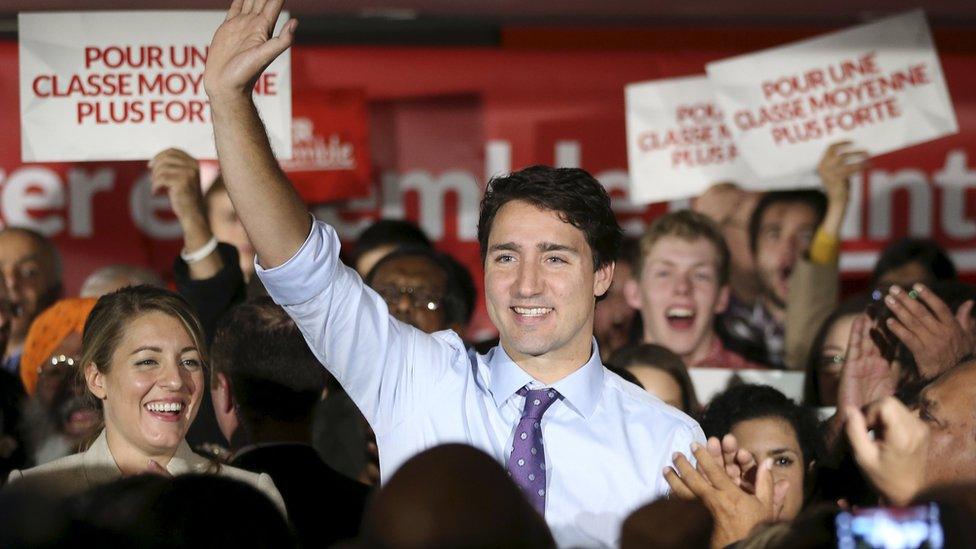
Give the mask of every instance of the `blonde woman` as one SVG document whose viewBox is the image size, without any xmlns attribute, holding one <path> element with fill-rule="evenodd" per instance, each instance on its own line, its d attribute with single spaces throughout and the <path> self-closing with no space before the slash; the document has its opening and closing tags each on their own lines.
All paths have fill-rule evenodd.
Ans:
<svg viewBox="0 0 976 549">
<path fill-rule="evenodd" d="M 82 339 L 81 374 L 89 392 L 102 412 L 104 427 L 87 450 L 32 469 L 11 472 L 10 482 L 24 478 L 48 481 L 66 493 L 79 492 L 120 477 L 147 472 L 162 474 L 207 473 L 222 475 L 251 484 L 267 496 L 284 512 L 284 504 L 270 477 L 219 464 L 194 453 L 185 441 L 185 436 L 198 411 L 205 384 L 204 368 L 206 351 L 202 328 L 186 302 L 176 294 L 156 287 L 139 286 L 125 288 L 100 298 L 86 321 Z"/>
</svg>

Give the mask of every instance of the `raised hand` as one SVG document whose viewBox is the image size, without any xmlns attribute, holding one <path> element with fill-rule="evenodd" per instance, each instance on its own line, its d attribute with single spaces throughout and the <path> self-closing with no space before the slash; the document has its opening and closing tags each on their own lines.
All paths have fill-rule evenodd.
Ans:
<svg viewBox="0 0 976 549">
<path fill-rule="evenodd" d="M 148 164 L 151 171 L 152 192 L 164 191 L 168 194 L 174 213 L 182 223 L 184 219 L 194 216 L 205 217 L 205 211 L 200 180 L 199 162 L 183 151 L 178 149 L 167 149 L 157 154 Z"/>
<path fill-rule="evenodd" d="M 817 170 L 823 184 L 825 193 L 830 201 L 841 200 L 846 202 L 849 195 L 849 180 L 852 175 L 862 170 L 867 166 L 868 156 L 866 151 L 860 150 L 852 150 L 852 141 L 842 141 L 829 146 L 818 165 Z"/>
<path fill-rule="evenodd" d="M 188 253 L 205 247 L 214 237 L 206 214 L 200 181 L 199 165 L 196 159 L 179 149 L 167 149 L 156 155 L 149 163 L 153 192 L 167 192 L 171 205 L 183 231 L 184 249 Z M 218 253 L 211 252 L 207 256 L 188 265 L 190 277 L 195 280 L 208 279 L 218 273 L 224 264 Z"/>
<path fill-rule="evenodd" d="M 857 464 L 878 490 L 894 505 L 906 505 L 923 486 L 926 454 L 929 441 L 929 427 L 895 398 L 888 397 L 868 407 L 866 414 L 854 407 L 845 408 L 846 422 L 845 427 Z M 873 429 L 873 439 L 868 429 Z"/>
<path fill-rule="evenodd" d="M 782 510 L 790 483 L 784 479 L 774 483 L 771 470 L 773 461 L 769 457 L 758 466 L 754 495 L 739 487 L 727 473 L 721 461 L 714 459 L 711 450 L 694 443 L 692 450 L 698 464 L 696 470 L 684 455 L 677 452 L 673 458 L 674 466 L 665 468 L 664 475 L 675 496 L 687 499 L 699 499 L 711 512 L 715 521 L 715 531 L 712 542 L 712 547 L 724 547 L 747 537 L 756 526 L 764 522 L 777 520 Z"/>
<path fill-rule="evenodd" d="M 212 103 L 227 97 L 249 97 L 258 77 L 271 62 L 291 45 L 298 20 L 293 19 L 286 23 L 277 37 L 271 37 L 284 0 L 234 0 L 223 23 L 216 32 L 209 48 L 204 77 L 204 85 Z"/>
<path fill-rule="evenodd" d="M 931 379 L 956 365 L 960 360 L 976 351 L 976 338 L 973 333 L 974 323 L 972 317 L 973 301 L 969 300 L 962 304 L 954 315 L 949 307 L 933 292 L 922 284 L 915 284 L 911 292 L 906 292 L 897 286 L 892 286 L 884 301 L 895 317 L 887 319 L 887 326 L 905 345 L 914 356 L 920 373 L 923 378 Z"/>
<path fill-rule="evenodd" d="M 860 408 L 872 402 L 894 394 L 897 386 L 897 373 L 889 362 L 882 357 L 880 351 L 870 335 L 871 323 L 866 315 L 859 315 L 853 322 L 845 361 L 841 370 L 838 391 L 838 409 L 847 406 Z"/>
</svg>

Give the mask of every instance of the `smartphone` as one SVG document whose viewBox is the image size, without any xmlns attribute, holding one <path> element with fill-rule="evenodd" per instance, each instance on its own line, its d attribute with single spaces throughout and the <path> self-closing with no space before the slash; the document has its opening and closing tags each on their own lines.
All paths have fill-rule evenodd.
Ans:
<svg viewBox="0 0 976 549">
<path fill-rule="evenodd" d="M 838 549 L 866 549 L 870 548 L 897 549 L 910 549 L 921 548 L 940 549 L 944 547 L 944 535 L 939 518 L 939 509 L 936 503 L 902 508 L 884 507 L 860 509 L 850 512 L 840 512 L 835 519 Z"/>
</svg>

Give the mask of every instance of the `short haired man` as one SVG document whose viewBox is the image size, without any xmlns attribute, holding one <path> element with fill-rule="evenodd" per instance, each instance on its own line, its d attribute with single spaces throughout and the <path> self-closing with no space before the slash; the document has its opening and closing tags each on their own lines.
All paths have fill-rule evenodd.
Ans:
<svg viewBox="0 0 976 549">
<path fill-rule="evenodd" d="M 62 269 L 60 256 L 53 242 L 41 234 L 31 229 L 16 227 L 8 227 L 0 231 L 0 267 L 13 313 L 7 347 L 1 367 L 14 375 L 18 374 L 20 357 L 30 325 L 36 316 L 62 296 Z"/>
<path fill-rule="evenodd" d="M 257 251 L 259 275 L 270 293 L 295 319 L 316 354 L 362 410 L 376 432 L 383 478 L 418 452 L 445 442 L 463 442 L 481 449 L 504 464 L 533 506 L 545 517 L 561 545 L 615 545 L 623 517 L 643 503 L 668 492 L 661 470 L 673 454 L 705 440 L 696 422 L 604 369 L 592 336 L 595 299 L 609 288 L 621 232 L 610 208 L 610 199 L 603 187 L 583 170 L 534 167 L 491 181 L 482 203 L 478 234 L 484 257 L 487 310 L 500 334 L 500 345 L 486 355 L 470 356 L 460 338 L 451 331 L 426 334 L 391 317 L 384 300 L 338 259 L 338 239 L 332 227 L 312 220 L 273 157 L 251 97 L 254 79 L 292 40 L 296 22 L 287 23 L 278 37 L 268 38 L 280 11 L 281 1 L 234 3 L 210 46 L 204 81 L 212 105 L 218 154 L 230 195 Z"/>
<path fill-rule="evenodd" d="M 352 264 L 361 277 L 366 277 L 376 264 L 380 260 L 388 254 L 401 247 L 433 249 L 428 236 L 415 224 L 409 221 L 392 219 L 379 219 L 364 230 L 357 238 Z"/>
<path fill-rule="evenodd" d="M 759 366 L 724 348 L 714 329 L 714 318 L 727 307 L 730 291 L 729 282 L 730 260 L 729 250 L 718 227 L 706 216 L 687 209 L 667 214 L 655 220 L 640 240 L 636 276 L 625 288 L 629 304 L 642 312 L 644 342 L 662 345 L 679 355 L 688 367 L 755 368 Z"/>
<path fill-rule="evenodd" d="M 760 295 L 753 304 L 742 303 L 733 296 L 720 322 L 720 332 L 729 347 L 754 360 L 778 368 L 802 369 L 815 333 L 837 302 L 839 282 L 838 268 L 840 245 L 840 231 L 850 197 L 850 176 L 866 168 L 866 152 L 850 149 L 850 142 L 840 142 L 828 147 L 817 168 L 824 190 L 796 190 L 767 192 L 759 201 L 749 222 L 749 240 L 760 282 Z"/>
<path fill-rule="evenodd" d="M 222 320 L 212 347 L 211 385 L 218 423 L 227 439 L 242 440 L 247 444 L 236 451 L 230 464 L 250 471 L 269 474 L 282 494 L 289 517 L 305 547 L 324 547 L 356 536 L 368 493 L 367 487 L 340 474 L 324 463 L 310 444 L 312 413 L 325 387 L 327 374 L 309 349 L 293 320 L 268 297 L 246 302 L 232 309 Z"/>
</svg>

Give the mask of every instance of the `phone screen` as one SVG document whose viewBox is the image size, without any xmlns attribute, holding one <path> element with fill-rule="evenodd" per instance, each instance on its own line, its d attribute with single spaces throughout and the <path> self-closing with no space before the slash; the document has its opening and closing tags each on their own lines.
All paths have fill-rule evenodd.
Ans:
<svg viewBox="0 0 976 549">
<path fill-rule="evenodd" d="M 902 549 L 924 548 L 941 549 L 944 545 L 944 535 L 939 519 L 939 510 L 937 504 L 933 504 L 902 508 L 871 508 L 839 513 L 836 518 L 836 526 L 838 545 L 839 549 L 865 549 L 869 548 Z"/>
</svg>

